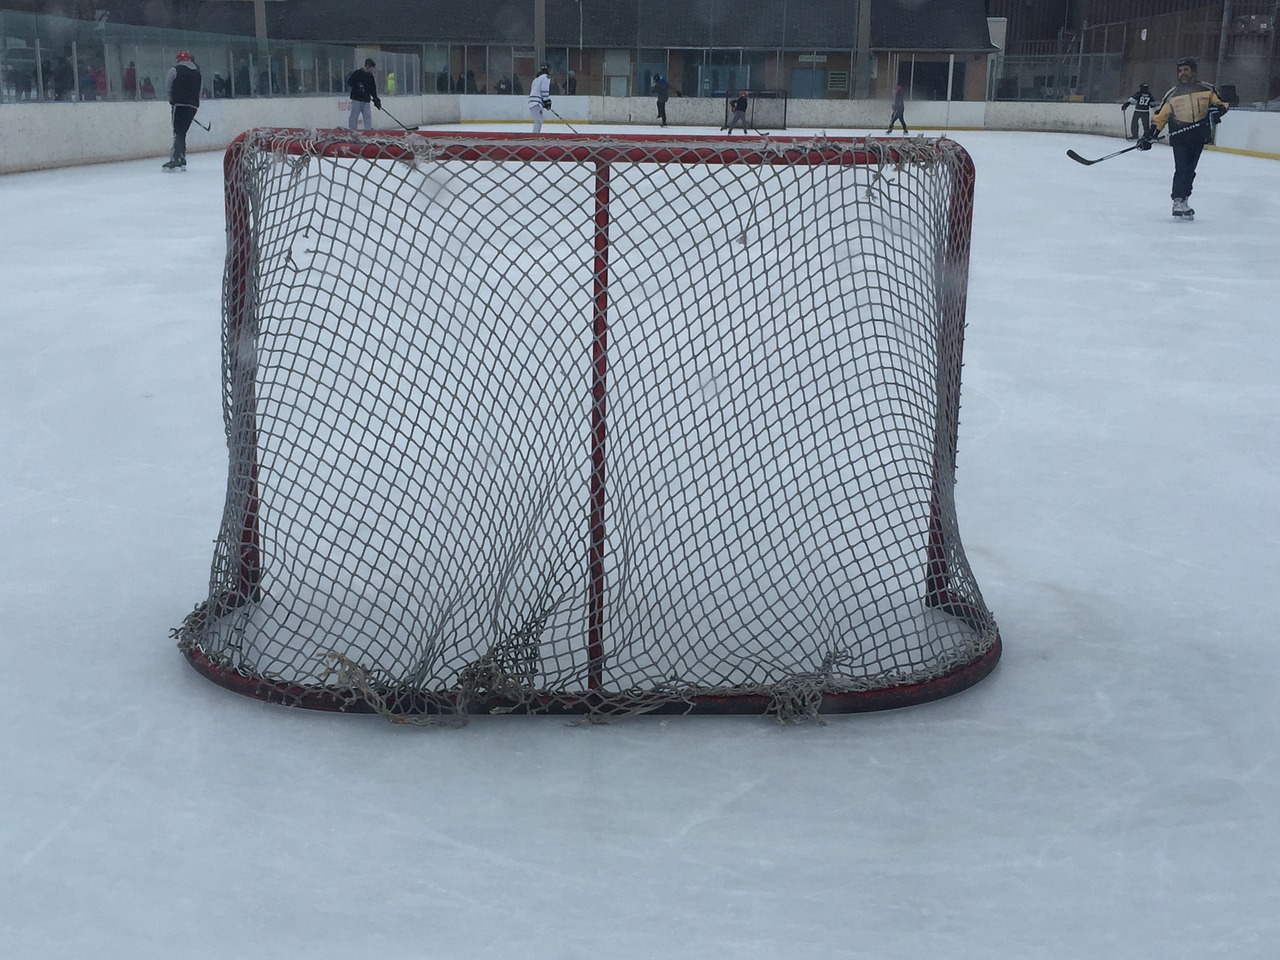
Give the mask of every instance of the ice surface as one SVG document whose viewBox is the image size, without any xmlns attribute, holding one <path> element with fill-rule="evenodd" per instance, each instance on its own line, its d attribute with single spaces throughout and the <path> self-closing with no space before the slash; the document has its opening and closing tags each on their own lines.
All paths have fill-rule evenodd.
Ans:
<svg viewBox="0 0 1280 960">
<path fill-rule="evenodd" d="M 6 667 L 0 681 L 0 955 L 17 960 L 188 958 L 831 958 L 1019 960 L 1273 958 L 1280 900 L 1280 657 L 1274 611 L 1280 530 L 1279 168 L 1273 161 L 1211 152 L 1201 161 L 1192 226 L 1169 217 L 1170 154 L 1161 149 L 1082 168 L 1064 150 L 1102 156 L 1116 142 L 1087 136 L 960 132 L 978 175 L 960 438 L 958 513 L 966 550 L 1003 633 L 1006 655 L 993 676 L 960 696 L 921 707 L 787 728 L 756 718 L 641 719 L 576 728 L 554 718 L 478 718 L 462 730 L 420 729 L 273 707 L 234 696 L 191 671 L 167 634 L 203 595 L 226 481 L 218 363 L 223 217 L 220 157 L 194 154 L 188 174 L 163 175 L 156 160 L 0 177 L 7 237 L 0 330 L 0 635 Z"/>
</svg>

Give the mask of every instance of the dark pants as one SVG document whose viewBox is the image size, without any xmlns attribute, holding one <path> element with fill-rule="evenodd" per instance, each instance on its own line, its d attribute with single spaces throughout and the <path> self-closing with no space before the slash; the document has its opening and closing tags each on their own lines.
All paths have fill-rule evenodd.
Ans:
<svg viewBox="0 0 1280 960">
<path fill-rule="evenodd" d="M 185 161 L 186 145 L 186 135 L 194 119 L 198 108 L 185 105 L 175 105 L 170 108 L 172 112 L 173 144 L 170 160 L 178 162 Z"/>
<path fill-rule="evenodd" d="M 1191 196 L 1193 182 L 1196 176 L 1196 169 L 1205 145 L 1203 137 L 1196 129 L 1172 138 L 1171 147 L 1174 156 L 1175 168 L 1172 184 L 1171 198 L 1187 198 Z"/>
<path fill-rule="evenodd" d="M 658 118 L 664 125 L 667 122 L 666 107 L 667 100 L 663 99 L 659 99 L 656 101 Z"/>
<path fill-rule="evenodd" d="M 895 109 L 892 114 L 890 122 L 886 133 L 891 133 L 896 122 L 901 122 L 904 133 L 909 133 L 904 117 L 904 113 L 903 109 Z"/>
<path fill-rule="evenodd" d="M 1150 126 L 1150 111 L 1143 111 L 1135 110 L 1130 122 L 1131 139 L 1137 139 L 1139 135 L 1138 130 L 1140 119 L 1142 127 L 1142 135 L 1144 136 L 1149 132 Z"/>
</svg>

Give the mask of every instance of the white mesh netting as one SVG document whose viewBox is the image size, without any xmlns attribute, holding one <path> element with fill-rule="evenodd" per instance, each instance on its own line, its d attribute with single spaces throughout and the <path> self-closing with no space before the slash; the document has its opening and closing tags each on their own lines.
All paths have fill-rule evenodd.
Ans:
<svg viewBox="0 0 1280 960">
<path fill-rule="evenodd" d="M 231 470 L 208 596 L 174 633 L 199 670 L 239 692 L 308 707 L 378 711 L 394 718 L 508 709 L 603 714 L 652 710 L 750 710 L 788 716 L 899 705 L 945 695 L 985 677 L 999 656 L 999 636 L 960 546 L 952 495 L 972 183 L 970 158 L 951 140 L 739 139 L 437 134 L 377 135 L 257 129 L 227 150 L 228 255 L 224 295 L 224 402 Z"/>
</svg>

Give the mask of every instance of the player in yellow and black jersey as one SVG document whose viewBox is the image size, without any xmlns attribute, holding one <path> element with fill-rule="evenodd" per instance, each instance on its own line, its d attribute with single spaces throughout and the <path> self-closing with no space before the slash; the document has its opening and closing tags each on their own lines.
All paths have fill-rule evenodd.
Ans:
<svg viewBox="0 0 1280 960">
<path fill-rule="evenodd" d="M 1138 143 L 1139 149 L 1148 150 L 1167 126 L 1175 163 L 1172 185 L 1173 217 L 1185 220 L 1192 220 L 1195 212 L 1188 205 L 1199 159 L 1206 144 L 1213 142 L 1214 129 L 1229 108 L 1214 86 L 1196 79 L 1197 61 L 1190 56 L 1177 60 L 1178 83 L 1165 94 L 1153 118 L 1150 130 Z"/>
</svg>

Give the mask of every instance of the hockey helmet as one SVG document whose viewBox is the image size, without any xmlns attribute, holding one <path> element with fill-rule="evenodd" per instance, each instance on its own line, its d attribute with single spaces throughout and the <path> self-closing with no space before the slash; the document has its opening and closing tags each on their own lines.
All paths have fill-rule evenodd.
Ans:
<svg viewBox="0 0 1280 960">
<path fill-rule="evenodd" d="M 194 60 L 191 53 L 185 50 L 177 52 L 176 60 L 180 62 L 189 62 Z"/>
<path fill-rule="evenodd" d="M 1178 67 L 1187 66 L 1191 68 L 1193 72 L 1198 70 L 1198 63 L 1195 57 L 1187 56 L 1177 60 L 1176 65 Z"/>
<path fill-rule="evenodd" d="M 549 74 L 551 69 L 548 63 L 542 63 L 539 68 L 539 75 L 544 73 Z"/>
</svg>

